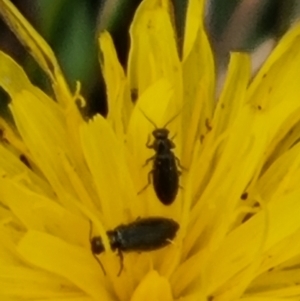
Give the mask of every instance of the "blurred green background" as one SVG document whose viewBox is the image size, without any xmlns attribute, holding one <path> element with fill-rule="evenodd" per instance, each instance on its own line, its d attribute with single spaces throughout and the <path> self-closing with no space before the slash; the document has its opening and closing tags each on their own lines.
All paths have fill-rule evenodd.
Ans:
<svg viewBox="0 0 300 301">
<path fill-rule="evenodd" d="M 96 38 L 99 31 L 106 29 L 112 34 L 117 50 L 120 61 L 125 69 L 129 45 L 128 29 L 136 8 L 142 0 L 95 0 L 91 1 L 63 0 L 58 1 L 48 0 L 21 0 L 12 1 L 47 41 L 54 50 L 71 87 L 74 91 L 76 79 L 82 82 L 82 94 L 87 99 L 88 105 L 85 112 L 89 117 L 98 112 L 106 116 L 107 111 L 105 87 L 98 62 L 98 51 Z M 207 0 L 206 21 L 207 30 L 215 54 L 218 67 L 227 66 L 229 51 L 234 50 L 252 51 L 264 42 L 270 40 L 276 41 L 299 16 L 300 1 L 294 0 L 233 0 L 229 1 L 219 0 Z M 48 80 L 36 64 L 19 43 L 4 23 L 0 20 L 0 49 L 12 55 L 25 69 L 33 83 L 50 93 L 51 91 Z M 179 44 L 183 39 L 187 0 L 173 0 L 175 11 L 177 33 Z M 5 115 L 8 100 L 4 92 L 0 90 L 0 109 Z"/>
</svg>

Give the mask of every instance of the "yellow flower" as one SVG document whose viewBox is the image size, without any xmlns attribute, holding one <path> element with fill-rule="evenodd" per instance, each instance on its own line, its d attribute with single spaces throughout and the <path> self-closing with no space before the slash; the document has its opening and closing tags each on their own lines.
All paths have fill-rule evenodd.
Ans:
<svg viewBox="0 0 300 301">
<path fill-rule="evenodd" d="M 0 119 L 1 142 L 0 151 L 0 300 L 212 300 L 216 301 L 235 300 L 251 301 L 274 300 L 300 300 L 300 143 L 300 96 L 299 81 L 300 59 L 300 26 L 296 25 L 282 39 L 255 78 L 250 78 L 250 57 L 243 53 L 232 53 L 226 81 L 219 100 L 215 100 L 215 73 L 212 53 L 203 26 L 204 0 L 189 0 L 182 59 L 179 59 L 172 22 L 170 2 L 166 0 L 144 0 L 137 11 L 131 29 L 131 46 L 127 73 L 119 64 L 109 33 L 102 33 L 99 39 L 102 68 L 107 87 L 109 114 L 107 120 L 98 115 L 88 122 L 80 115 L 77 104 L 84 105 L 84 100 L 80 95 L 80 84 L 74 95 L 69 89 L 53 53 L 46 43 L 8 0 L 0 0 L 0 14 L 51 80 L 54 100 L 32 84 L 20 66 L 5 53 L 0 52 L 0 85 L 11 97 L 10 109 L 16 126 Z M 152 252 L 124 252 L 124 268 L 118 278 L 120 260 L 111 249 L 106 232 L 122 224 L 126 225 L 138 219 L 153 216 L 171 218 L 181 225 L 173 244 Z M 163 205 L 156 196 L 152 185 L 138 194 L 146 184 L 151 166 L 143 167 L 145 161 L 155 153 L 144 145 L 155 126 L 162 127 L 171 120 L 167 126 L 176 145 L 175 153 L 184 168 L 180 177 L 180 188 L 175 201 L 169 206 Z M 98 257 L 105 269 L 105 275 L 90 250 L 90 230 L 93 236 L 101 236 L 105 250 Z M 139 96 L 135 106 L 130 96 L 132 92 Z"/>
</svg>

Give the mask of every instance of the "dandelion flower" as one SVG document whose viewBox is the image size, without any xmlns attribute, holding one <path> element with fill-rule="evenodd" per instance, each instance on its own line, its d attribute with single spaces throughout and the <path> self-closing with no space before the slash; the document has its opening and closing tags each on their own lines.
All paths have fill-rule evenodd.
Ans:
<svg viewBox="0 0 300 301">
<path fill-rule="evenodd" d="M 204 0 L 189 0 L 182 59 L 178 57 L 170 4 L 167 0 L 144 0 L 137 11 L 130 30 L 131 44 L 127 72 L 121 68 L 109 33 L 100 34 L 101 64 L 106 83 L 109 108 L 107 120 L 98 115 L 87 122 L 79 113 L 78 105 L 84 105 L 79 86 L 75 92 L 70 91 L 53 53 L 47 44 L 8 0 L 0 0 L 0 12 L 3 18 L 51 80 L 54 97 L 49 96 L 32 84 L 21 67 L 7 54 L 0 52 L 0 85 L 9 94 L 11 101 L 9 105 L 15 124 L 0 118 L 1 139 L 0 150 L 0 263 L 0 300 L 201 300 L 211 301 L 242 300 L 247 301 L 300 300 L 300 294 L 300 143 L 300 94 L 299 83 L 300 57 L 300 26 L 296 25 L 283 37 L 254 79 L 250 77 L 250 57 L 244 53 L 232 53 L 225 85 L 219 99 L 215 99 L 215 74 L 213 57 L 203 25 Z M 118 277 L 120 260 L 111 249 L 106 232 L 120 225 L 134 222 L 137 218 L 156 216 L 173 219 L 179 223 L 180 228 L 173 242 L 164 248 L 151 252 L 124 252 L 124 269 Z M 176 146 L 174 151 L 184 169 L 180 177 L 180 188 L 174 201 L 169 207 L 161 203 L 156 196 L 152 185 L 138 193 L 147 183 L 151 163 L 144 167 L 145 161 L 155 153 L 144 145 L 155 126 L 162 127 L 171 120 L 167 127 Z M 90 232 L 102 238 L 105 250 L 97 258 L 104 264 L 105 275 L 90 250 Z M 131 100 L 132 91 L 137 95 L 137 102 Z"/>
</svg>

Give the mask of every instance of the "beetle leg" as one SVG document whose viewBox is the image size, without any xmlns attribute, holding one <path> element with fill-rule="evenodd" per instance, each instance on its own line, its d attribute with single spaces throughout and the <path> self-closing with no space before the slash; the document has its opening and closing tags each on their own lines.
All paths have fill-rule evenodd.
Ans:
<svg viewBox="0 0 300 301">
<path fill-rule="evenodd" d="M 122 252 L 119 248 L 118 250 L 118 254 L 117 255 L 119 256 L 120 260 L 120 269 L 117 275 L 119 277 L 121 274 L 124 267 L 124 257 Z"/>
<path fill-rule="evenodd" d="M 173 136 L 169 139 L 171 147 L 171 148 L 175 148 L 176 146 L 174 142 L 173 141 L 177 135 L 177 133 L 175 133 L 174 136 Z"/>
<path fill-rule="evenodd" d="M 147 159 L 142 167 L 145 167 L 149 162 L 154 160 L 156 156 L 156 155 L 153 156 Z"/>
<path fill-rule="evenodd" d="M 144 187 L 138 192 L 138 196 L 140 194 L 145 190 L 146 190 L 146 189 L 151 183 L 151 174 L 153 174 L 153 170 L 151 170 L 148 174 L 148 182 L 145 187 Z"/>
<path fill-rule="evenodd" d="M 151 137 L 149 134 L 148 137 L 146 144 L 146 147 L 149 148 L 153 148 L 153 144 L 150 144 L 151 138 Z"/>
<path fill-rule="evenodd" d="M 175 157 L 176 162 L 179 167 L 184 171 L 187 171 L 188 169 L 182 166 L 180 161 L 178 157 Z"/>
</svg>

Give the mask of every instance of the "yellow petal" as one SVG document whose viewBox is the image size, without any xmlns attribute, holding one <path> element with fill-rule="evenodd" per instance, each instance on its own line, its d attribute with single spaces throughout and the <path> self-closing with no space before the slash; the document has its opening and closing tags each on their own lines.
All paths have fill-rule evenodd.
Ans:
<svg viewBox="0 0 300 301">
<path fill-rule="evenodd" d="M 183 113 L 188 116 L 182 118 L 188 121 L 192 111 L 193 113 L 194 102 L 199 101 L 203 102 L 201 114 L 199 116 L 199 123 L 201 134 L 204 132 L 203 129 L 207 120 L 211 120 L 212 115 L 215 104 L 215 73 L 214 60 L 211 48 L 208 39 L 204 30 L 203 20 L 204 18 L 204 9 L 205 1 L 201 0 L 190 0 L 188 6 L 184 38 L 184 46 L 182 67 L 183 95 L 185 101 L 191 104 L 189 111 Z M 203 99 L 198 99 L 199 90 L 198 92 L 199 83 L 205 91 Z"/>
<path fill-rule="evenodd" d="M 284 76 L 281 74 L 280 69 L 281 65 L 285 70 L 285 60 L 290 61 L 290 53 L 296 52 L 297 46 L 299 42 L 300 24 L 297 24 L 285 34 L 280 41 L 277 46 L 263 65 L 259 72 L 255 77 L 249 89 L 249 98 L 253 96 L 257 88 L 263 86 L 267 86 L 264 84 L 266 76 L 270 73 L 270 70 L 276 66 L 276 63 L 281 61 L 280 65 L 277 65 L 278 71 L 274 73 L 281 76 L 279 77 L 284 80 Z M 289 70 L 289 68 L 286 69 Z"/>
<path fill-rule="evenodd" d="M 9 299 L 4 298 L 3 300 L 19 300 L 24 299 L 41 300 L 45 298 L 53 300 L 57 298 L 61 300 L 67 298 L 70 300 L 76 296 L 80 299 L 82 293 L 77 287 L 62 277 L 55 276 L 51 273 L 48 273 L 44 271 L 36 270 L 26 267 L 5 267 L 1 266 L 0 276 L 1 296 L 10 296 Z"/>
<path fill-rule="evenodd" d="M 66 174 L 59 155 L 60 152 L 71 154 L 72 152 L 68 143 L 68 138 L 64 123 L 64 117 L 58 105 L 53 102 L 45 95 L 39 98 L 35 95 L 25 90 L 14 97 L 11 107 L 12 112 L 20 133 L 35 161 L 60 197 L 60 200 L 64 202 L 65 191 L 68 187 L 70 192 L 73 190 Z"/>
<path fill-rule="evenodd" d="M 0 84 L 3 88 L 10 96 L 13 101 L 17 94 L 25 90 L 35 95 L 39 100 L 41 102 L 45 101 L 47 106 L 51 107 L 52 109 L 57 110 L 58 107 L 61 112 L 60 113 L 63 117 L 66 129 L 68 132 L 68 136 L 70 136 L 69 143 L 74 145 L 73 146 L 74 155 L 79 162 L 82 158 L 78 148 L 79 139 L 78 135 L 78 131 L 74 131 L 74 128 L 78 128 L 78 127 L 82 122 L 82 118 L 79 114 L 77 109 L 74 105 L 70 105 L 64 110 L 56 104 L 43 92 L 36 87 L 31 84 L 27 76 L 23 70 L 14 60 L 4 53 L 0 51 L 0 63 L 2 67 L 0 71 Z M 26 151 L 22 151 L 25 147 L 20 146 L 20 142 L 16 141 L 16 139 L 10 135 L 12 141 L 9 142 L 13 143 L 19 149 L 27 155 Z M 38 112 L 39 115 L 42 112 Z M 1 123 L 5 126 L 5 124 Z"/>
<path fill-rule="evenodd" d="M 155 0 L 147 0 L 142 2 L 136 12 L 130 31 L 131 39 L 132 43 L 129 55 L 128 68 L 128 76 L 131 88 L 137 89 L 139 96 L 152 84 L 162 78 L 168 79 L 175 90 L 175 97 L 178 104 L 182 102 L 182 85 L 181 70 L 175 37 L 175 33 L 172 24 L 168 10 L 167 1 Z"/>
<path fill-rule="evenodd" d="M 108 106 L 108 120 L 111 124 L 116 134 L 120 139 L 124 139 L 125 132 L 127 128 L 128 123 L 130 114 L 132 110 L 133 105 L 131 101 L 127 79 L 125 76 L 123 69 L 118 60 L 116 52 L 113 46 L 113 43 L 109 33 L 105 32 L 100 35 L 99 44 L 103 58 L 100 62 L 102 62 L 102 69 L 103 75 L 105 79 L 107 92 Z"/>
<path fill-rule="evenodd" d="M 239 112 L 240 108 L 245 104 L 245 96 L 248 85 L 250 81 L 250 58 L 248 54 L 244 53 L 232 53 L 230 59 L 225 83 L 214 113 L 214 117 L 212 121 L 211 125 L 213 129 L 211 135 L 209 135 L 209 139 L 216 140 L 219 135 L 224 132 L 227 128 L 231 126 Z"/>
<path fill-rule="evenodd" d="M 92 120 L 83 126 L 81 130 L 82 147 L 87 163 L 95 181 L 96 186 L 99 198 L 101 201 L 101 209 L 102 217 L 108 227 L 113 228 L 117 226 L 120 220 L 132 220 L 131 210 L 135 211 L 138 206 L 136 199 L 136 195 L 126 162 L 124 155 L 123 146 L 117 140 L 115 135 L 108 123 L 103 117 L 98 115 Z"/>
<path fill-rule="evenodd" d="M 11 29 L 21 42 L 35 59 L 40 66 L 45 71 L 52 81 L 54 90 L 55 90 L 58 101 L 67 106 L 74 105 L 73 100 L 68 89 L 68 87 L 59 66 L 53 53 L 51 49 L 45 41 L 35 30 L 30 24 L 15 7 L 10 1 L 6 0 L 2 0 L 0 3 L 0 13 L 4 19 Z"/>
<path fill-rule="evenodd" d="M 153 271 L 148 273 L 140 283 L 139 285 L 134 292 L 131 298 L 131 301 L 137 301 L 141 300 L 146 301 L 151 301 L 155 300 L 162 301 L 169 301 L 173 300 L 170 284 L 168 283 L 167 279 L 164 278 L 159 276 L 157 272 Z"/>
<path fill-rule="evenodd" d="M 184 59 L 189 55 L 196 42 L 197 37 L 199 30 L 204 33 L 203 26 L 204 28 L 204 17 L 205 1 L 203 0 L 190 0 L 188 6 L 185 28 L 184 39 L 184 48 L 183 46 Z"/>
<path fill-rule="evenodd" d="M 94 298 L 99 300 L 104 299 L 110 299 L 110 295 L 100 282 L 105 281 L 103 273 L 99 266 L 94 264 L 95 260 L 88 249 L 85 249 L 73 246 L 58 238 L 41 232 L 33 231 L 28 231 L 18 245 L 18 250 L 25 260 L 32 264 L 49 272 L 51 272 L 67 279 L 86 293 Z"/>
<path fill-rule="evenodd" d="M 54 195 L 53 191 L 49 184 L 43 179 L 30 169 L 16 156 L 10 151 L 5 148 L 0 144 L 0 160 L 1 172 L 10 178 L 14 178 L 25 183 L 25 185 L 34 191 L 40 192 L 48 196 L 53 197 Z"/>
<path fill-rule="evenodd" d="M 87 245 L 89 241 L 89 229 L 87 221 L 78 216 L 76 216 L 59 205 L 55 203 L 54 199 L 50 199 L 41 194 L 35 193 L 34 189 L 30 190 L 22 183 L 18 183 L 14 180 L 4 178 L 0 178 L 1 191 L 0 195 L 4 203 L 11 211 L 22 223 L 27 229 L 43 231 L 46 231 L 69 242 L 79 245 Z M 15 198 L 17 194 L 19 198 Z M 22 198 L 22 202 L 18 201 Z"/>
<path fill-rule="evenodd" d="M 297 213 L 300 205 L 298 201 L 300 194 L 300 189 L 283 197 L 279 200 L 275 200 L 271 203 L 266 212 L 261 212 L 231 233 L 213 257 L 210 267 L 210 291 L 213 291 L 232 277 L 236 273 L 240 271 L 252 262 L 259 253 L 266 251 L 281 240 L 297 231 L 300 227 Z"/>
</svg>

